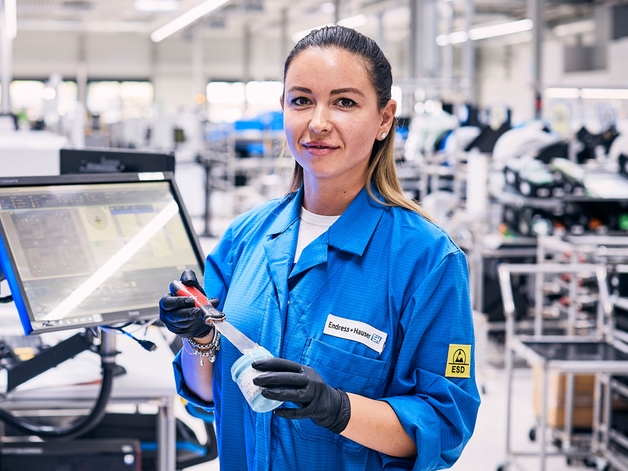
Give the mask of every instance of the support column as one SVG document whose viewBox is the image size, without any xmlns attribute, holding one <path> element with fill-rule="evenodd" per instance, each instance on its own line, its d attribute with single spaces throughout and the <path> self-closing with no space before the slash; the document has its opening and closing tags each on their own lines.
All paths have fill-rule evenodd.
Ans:
<svg viewBox="0 0 628 471">
<path fill-rule="evenodd" d="M 86 38 L 84 33 L 80 33 L 78 37 L 78 51 L 76 75 L 78 96 L 78 100 L 85 108 L 86 102 L 86 92 L 88 73 L 86 54 Z"/>
<path fill-rule="evenodd" d="M 196 95 L 201 94 L 206 96 L 204 72 L 202 25 L 200 22 L 193 26 L 192 36 L 192 98 L 197 105 L 201 105 L 203 104 Z"/>
<path fill-rule="evenodd" d="M 377 42 L 381 50 L 386 54 L 386 40 L 385 33 L 384 16 L 384 12 L 380 11 L 377 15 L 378 25 L 378 38 Z"/>
<path fill-rule="evenodd" d="M 420 9 L 419 7 L 421 0 L 409 0 L 410 4 L 410 34 L 409 57 L 409 75 L 410 79 L 416 79 L 420 76 L 419 63 L 419 58 L 418 56 L 420 48 L 419 30 L 420 20 Z"/>
<path fill-rule="evenodd" d="M 464 44 L 463 54 L 462 83 L 464 98 L 466 103 L 475 103 L 475 85 L 474 81 L 475 65 L 475 46 L 474 41 L 468 39 Z M 465 12 L 465 29 L 467 33 L 472 29 L 475 15 L 475 5 L 474 0 L 467 0 Z"/>
<path fill-rule="evenodd" d="M 542 14 L 544 5 L 544 0 L 528 0 L 527 9 L 528 7 L 528 15 L 534 24 L 532 32 L 533 34 L 532 41 L 533 75 L 532 86 L 534 97 L 534 118 L 539 120 L 542 116 L 542 53 L 543 31 L 545 27 Z"/>
<path fill-rule="evenodd" d="M 252 47 L 252 37 L 251 28 L 250 24 L 245 24 L 243 32 L 243 73 L 242 75 L 243 81 L 246 85 L 251 79 L 251 69 Z M 249 109 L 248 100 L 245 99 L 245 114 Z"/>
<path fill-rule="evenodd" d="M 452 91 L 453 77 L 453 46 L 448 43 L 440 48 L 441 77 L 442 81 L 441 88 L 441 95 L 448 98 Z M 440 34 L 447 35 L 452 32 L 453 22 L 453 14 L 454 16 L 452 2 L 447 0 L 439 0 L 439 7 L 441 22 Z"/>
<path fill-rule="evenodd" d="M 421 42 L 420 57 L 422 65 L 422 76 L 432 80 L 437 78 L 439 74 L 439 67 L 438 46 L 436 42 L 438 19 L 437 0 L 422 0 L 422 16 L 421 31 L 422 37 Z"/>
<path fill-rule="evenodd" d="M 149 61 L 150 72 L 149 73 L 151 81 L 153 85 L 153 104 L 156 105 L 157 103 L 157 81 L 159 57 L 158 54 L 158 43 L 153 42 L 152 40 L 148 39 L 149 43 L 149 51 L 150 56 Z"/>
<path fill-rule="evenodd" d="M 5 14 L 4 9 L 0 11 L 0 30 L 1 54 L 1 63 L 0 82 L 2 90 L 1 91 L 1 110 L 2 114 L 8 114 L 11 112 L 10 93 L 10 86 L 12 79 L 13 45 L 13 39 L 8 36 L 6 31 Z"/>
<path fill-rule="evenodd" d="M 340 11 L 340 0 L 334 0 L 334 7 L 335 5 L 334 14 L 334 20 L 335 24 L 339 24 L 337 23 L 341 20 Z"/>
<path fill-rule="evenodd" d="M 280 30 L 280 56 L 282 60 L 282 63 L 289 53 L 288 32 L 288 9 L 284 7 L 281 11 Z"/>
<path fill-rule="evenodd" d="M 437 66 L 438 62 L 438 54 L 436 41 L 438 16 L 436 6 L 436 0 L 410 0 L 411 19 L 410 20 L 410 66 L 411 78 L 416 79 L 435 78 L 438 74 Z"/>
</svg>

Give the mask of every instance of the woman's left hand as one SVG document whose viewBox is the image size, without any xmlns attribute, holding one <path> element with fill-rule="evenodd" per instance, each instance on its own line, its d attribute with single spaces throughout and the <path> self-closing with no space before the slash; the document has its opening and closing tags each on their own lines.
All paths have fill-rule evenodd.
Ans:
<svg viewBox="0 0 628 471">
<path fill-rule="evenodd" d="M 262 395 L 269 399 L 296 403 L 300 407 L 294 408 L 283 408 L 275 409 L 274 414 L 290 419 L 310 418 L 318 425 L 326 428 L 336 433 L 340 433 L 347 427 L 351 414 L 349 398 L 345 392 L 329 386 L 313 368 L 288 360 L 280 358 L 258 360 L 252 364 L 253 368 L 266 373 L 253 379 L 254 384 L 263 388 Z"/>
</svg>

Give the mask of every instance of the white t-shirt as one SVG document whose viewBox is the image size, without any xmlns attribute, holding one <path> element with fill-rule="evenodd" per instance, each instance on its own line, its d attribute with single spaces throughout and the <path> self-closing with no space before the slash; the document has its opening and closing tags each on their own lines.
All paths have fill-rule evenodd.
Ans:
<svg viewBox="0 0 628 471">
<path fill-rule="evenodd" d="M 326 231 L 341 216 L 327 216 L 315 214 L 301 207 L 300 220 L 297 245 L 294 262 L 295 264 L 298 260 L 303 250 L 307 245 Z"/>
</svg>

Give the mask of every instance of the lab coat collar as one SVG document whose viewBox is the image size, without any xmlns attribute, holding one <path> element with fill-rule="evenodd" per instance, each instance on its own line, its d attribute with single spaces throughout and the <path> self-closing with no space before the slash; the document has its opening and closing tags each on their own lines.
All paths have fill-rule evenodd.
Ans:
<svg viewBox="0 0 628 471">
<path fill-rule="evenodd" d="M 329 229 L 329 245 L 339 250 L 351 253 L 355 255 L 362 256 L 386 208 L 384 205 L 373 200 L 368 193 L 365 186 L 358 194 L 341 216 Z M 375 197 L 383 201 L 383 199 L 377 190 L 372 186 L 370 186 Z"/>
<path fill-rule="evenodd" d="M 361 256 L 374 232 L 380 219 L 386 208 L 383 204 L 376 202 L 368 194 L 365 186 L 358 194 L 336 222 L 329 228 L 329 245 L 339 250 Z M 304 190 L 302 185 L 298 191 L 287 196 L 287 206 L 280 212 L 266 234 L 272 237 L 284 232 L 299 219 Z M 371 185 L 374 196 L 378 199 L 383 200 L 378 191 Z"/>
<path fill-rule="evenodd" d="M 302 185 L 298 191 L 288 194 L 285 198 L 283 209 L 279 209 L 275 219 L 268 230 L 266 235 L 272 238 L 284 232 L 300 218 L 300 213 L 303 197 L 303 187 Z"/>
</svg>

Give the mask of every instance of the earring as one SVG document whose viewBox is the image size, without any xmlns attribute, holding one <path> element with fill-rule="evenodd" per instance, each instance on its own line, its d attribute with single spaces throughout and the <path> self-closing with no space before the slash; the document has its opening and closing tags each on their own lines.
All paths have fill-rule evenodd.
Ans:
<svg viewBox="0 0 628 471">
<path fill-rule="evenodd" d="M 383 140 L 386 138 L 387 134 L 386 132 L 382 132 L 380 136 L 380 139 Z"/>
</svg>

